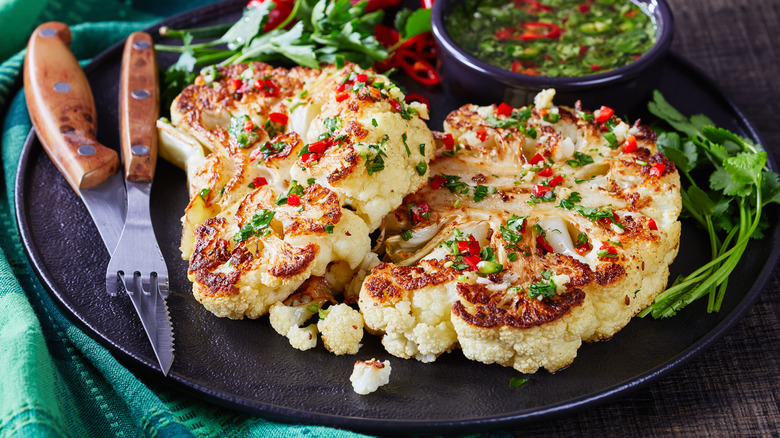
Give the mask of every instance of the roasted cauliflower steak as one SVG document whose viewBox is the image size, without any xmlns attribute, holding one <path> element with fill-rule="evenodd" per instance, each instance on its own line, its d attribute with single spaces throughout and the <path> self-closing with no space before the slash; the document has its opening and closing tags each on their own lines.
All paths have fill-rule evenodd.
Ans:
<svg viewBox="0 0 780 438">
<path fill-rule="evenodd" d="M 572 363 L 581 344 L 612 337 L 665 288 L 671 264 L 677 254 L 680 232 L 680 180 L 674 164 L 657 151 L 654 132 L 638 123 L 629 125 L 604 108 L 593 113 L 581 109 L 579 101 L 573 109 L 552 105 L 553 91 L 545 91 L 528 107 L 466 105 L 447 115 L 443 133 L 437 134 L 437 148 L 428 185 L 405 198 L 403 204 L 384 220 L 381 239 L 385 261 L 374 267 L 363 283 L 358 300 L 367 331 L 380 335 L 387 351 L 396 356 L 429 362 L 458 347 L 467 358 L 485 363 L 497 363 L 529 374 L 543 368 L 554 372 Z"/>
<path fill-rule="evenodd" d="M 407 104 L 400 89 L 386 77 L 350 64 L 340 68 L 331 66 L 318 70 L 300 67 L 284 70 L 260 62 L 208 68 L 171 103 L 171 119 L 157 122 L 162 156 L 187 171 L 190 200 L 183 218 L 182 257 L 190 262 L 188 274 L 195 298 L 216 315 L 231 318 L 258 318 L 299 289 L 308 278 L 345 278 L 366 270 L 364 266 L 370 252 L 370 233 L 380 225 L 382 218 L 399 206 L 405 196 L 428 183 L 428 163 L 434 154 L 434 139 L 426 124 L 427 107 L 418 103 Z M 337 351 L 353 351 L 353 342 Z M 332 334 L 329 345 L 337 345 L 337 334 Z M 329 283 L 346 288 L 348 281 Z M 332 324 L 325 326 L 330 332 L 337 333 Z"/>
</svg>

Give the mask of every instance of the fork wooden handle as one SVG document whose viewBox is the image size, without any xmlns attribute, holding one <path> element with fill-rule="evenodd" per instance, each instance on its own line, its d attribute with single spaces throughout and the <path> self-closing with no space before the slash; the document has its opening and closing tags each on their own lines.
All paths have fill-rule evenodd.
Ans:
<svg viewBox="0 0 780 438">
<path fill-rule="evenodd" d="M 99 184 L 115 173 L 120 163 L 115 151 L 100 144 L 96 139 L 97 116 L 93 96 L 88 81 L 77 61 L 69 49 L 72 34 L 66 24 L 58 22 L 47 22 L 36 28 L 29 40 L 24 65 L 24 83 L 27 105 L 35 129 L 47 153 L 75 191 Z"/>
<path fill-rule="evenodd" d="M 157 154 L 157 142 L 158 138 L 156 122 L 159 117 L 159 91 L 156 59 L 151 36 L 143 32 L 137 32 L 129 35 L 124 48 L 120 81 L 119 113 L 120 121 L 120 141 L 126 180 L 137 182 L 151 182 L 155 173 Z"/>
</svg>

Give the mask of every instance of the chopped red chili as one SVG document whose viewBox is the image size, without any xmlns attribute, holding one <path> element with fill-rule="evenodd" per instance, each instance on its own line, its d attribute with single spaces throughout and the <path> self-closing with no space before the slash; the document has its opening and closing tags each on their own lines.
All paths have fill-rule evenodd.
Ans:
<svg viewBox="0 0 780 438">
<path fill-rule="evenodd" d="M 263 177 L 257 177 L 253 179 L 253 184 L 256 188 L 259 187 L 264 186 L 268 184 L 267 179 Z"/>
<path fill-rule="evenodd" d="M 563 177 L 560 175 L 558 175 L 549 181 L 549 185 L 551 188 L 559 185 L 562 184 L 563 180 Z"/>
<path fill-rule="evenodd" d="M 624 149 L 623 149 L 625 153 L 635 152 L 638 149 L 637 144 L 636 137 L 632 135 L 631 135 L 629 136 L 628 136 L 624 144 Z"/>
<path fill-rule="evenodd" d="M 296 194 L 288 194 L 287 200 L 287 204 L 291 206 L 298 206 L 300 203 L 300 196 Z"/>
<path fill-rule="evenodd" d="M 651 176 L 659 177 L 663 175 L 665 171 L 666 167 L 663 163 L 660 163 L 656 164 L 650 168 L 649 172 Z"/>
<path fill-rule="evenodd" d="M 269 119 L 273 122 L 282 125 L 286 125 L 288 121 L 288 116 L 282 113 L 274 112 L 273 112 L 269 114 Z"/>
<path fill-rule="evenodd" d="M 432 179 L 429 184 L 431 188 L 431 189 L 436 190 L 440 188 L 446 183 L 446 179 L 440 175 L 435 175 Z"/>
<path fill-rule="evenodd" d="M 543 161 L 544 161 L 544 157 L 539 153 L 536 153 L 528 162 L 529 164 L 534 165 L 535 165 Z"/>
<path fill-rule="evenodd" d="M 244 131 L 252 131 L 254 128 L 254 124 L 252 120 L 250 119 L 251 120 L 246 120 L 243 127 Z"/>
<path fill-rule="evenodd" d="M 242 87 L 243 83 L 240 79 L 232 78 L 230 78 L 230 82 L 233 87 L 237 91 Z"/>
<path fill-rule="evenodd" d="M 614 110 L 611 108 L 606 106 L 602 106 L 599 110 L 599 114 L 596 116 L 595 121 L 597 123 L 603 123 L 610 119 L 614 114 Z"/>
<path fill-rule="evenodd" d="M 499 115 L 506 116 L 510 116 L 514 110 L 513 107 L 503 102 L 497 107 L 496 112 Z"/>
<path fill-rule="evenodd" d="M 396 55 L 399 66 L 410 76 L 418 82 L 424 85 L 429 86 L 436 85 L 441 81 L 438 73 L 433 65 L 421 55 L 410 50 L 404 49 L 397 49 Z"/>
<path fill-rule="evenodd" d="M 323 153 L 333 144 L 331 138 L 327 138 L 316 142 L 309 145 L 308 149 L 310 153 L 321 154 Z"/>
<path fill-rule="evenodd" d="M 534 185 L 532 189 L 532 195 L 538 198 L 541 198 L 552 191 L 552 188 L 548 186 L 538 185 Z"/>
<path fill-rule="evenodd" d="M 542 235 L 540 235 L 536 237 L 536 241 L 537 245 L 538 246 L 542 248 L 549 253 L 553 253 L 555 251 L 552 247 L 546 240 Z"/>
<path fill-rule="evenodd" d="M 452 134 L 447 133 L 442 137 L 444 148 L 450 151 L 454 150 L 455 143 L 454 136 L 453 138 Z"/>
<path fill-rule="evenodd" d="M 335 100 L 338 102 L 342 102 L 347 99 L 349 98 L 349 93 L 345 92 L 343 92 L 336 95 Z"/>
<path fill-rule="evenodd" d="M 648 222 L 648 226 L 650 230 L 656 231 L 658 229 L 655 220 L 651 218 L 649 218 Z"/>
<path fill-rule="evenodd" d="M 484 142 L 488 139 L 488 134 L 485 128 L 480 128 L 476 133 L 477 138 L 481 141 Z"/>
<path fill-rule="evenodd" d="M 544 177 L 548 177 L 552 176 L 553 172 L 553 170 L 551 167 L 547 167 L 536 173 L 540 176 Z"/>
<path fill-rule="evenodd" d="M 478 270 L 477 266 L 478 264 L 481 260 L 479 256 L 480 255 L 474 255 L 470 256 L 466 256 L 462 257 L 463 262 L 467 264 L 472 270 Z"/>
</svg>

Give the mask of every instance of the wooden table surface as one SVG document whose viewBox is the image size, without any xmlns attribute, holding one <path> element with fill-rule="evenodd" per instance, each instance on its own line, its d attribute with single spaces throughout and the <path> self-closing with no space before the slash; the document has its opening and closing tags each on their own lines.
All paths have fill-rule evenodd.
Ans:
<svg viewBox="0 0 780 438">
<path fill-rule="evenodd" d="M 605 437 L 656 436 L 685 436 L 780 437 L 780 268 L 776 267 L 773 275 L 755 305 L 724 337 L 686 366 L 663 379 L 616 402 L 585 410 L 574 416 L 523 426 L 512 431 L 515 436 L 601 436 Z M 742 109 L 758 130 L 764 145 L 776 159 L 780 158 L 780 0 L 667 0 L 675 17 L 676 32 L 672 50 L 700 68 Z"/>
</svg>

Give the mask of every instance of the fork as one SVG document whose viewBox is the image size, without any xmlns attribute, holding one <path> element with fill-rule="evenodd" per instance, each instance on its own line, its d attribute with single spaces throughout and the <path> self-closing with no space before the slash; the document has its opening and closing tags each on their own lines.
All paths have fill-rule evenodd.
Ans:
<svg viewBox="0 0 780 438">
<path fill-rule="evenodd" d="M 168 273 L 165 261 L 156 239 L 150 216 L 150 195 L 157 157 L 157 135 L 155 123 L 159 115 L 159 91 L 157 81 L 157 67 L 151 36 L 142 32 L 137 32 L 129 36 L 124 49 L 120 82 L 120 146 L 124 165 L 127 194 L 127 215 L 122 233 L 107 268 L 106 285 L 108 293 L 115 295 L 123 288 L 130 297 L 150 341 L 163 373 L 167 375 L 173 360 L 173 336 L 169 313 L 165 300 L 168 295 Z"/>
</svg>

